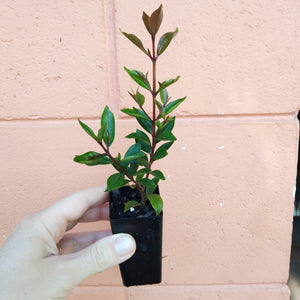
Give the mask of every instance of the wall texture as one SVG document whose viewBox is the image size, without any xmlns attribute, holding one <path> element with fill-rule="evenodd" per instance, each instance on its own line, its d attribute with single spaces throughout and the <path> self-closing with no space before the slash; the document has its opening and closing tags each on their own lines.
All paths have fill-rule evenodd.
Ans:
<svg viewBox="0 0 300 300">
<path fill-rule="evenodd" d="M 113 149 L 124 150 L 129 142 L 123 137 L 135 127 L 135 122 L 120 115 L 119 109 L 132 104 L 126 90 L 135 86 L 123 69 L 124 65 L 131 69 L 147 70 L 151 67 L 143 54 L 121 35 L 118 29 L 141 36 L 147 36 L 141 20 L 142 11 L 151 12 L 162 2 L 164 7 L 164 20 L 160 33 L 174 30 L 178 25 L 179 34 L 158 62 L 159 79 L 172 78 L 179 74 L 182 78 L 168 91 L 175 99 L 187 95 L 187 101 L 179 108 L 175 134 L 178 139 L 167 158 L 158 163 L 169 179 L 160 187 L 165 200 L 164 218 L 163 283 L 156 286 L 122 288 L 118 267 L 88 279 L 70 295 L 70 299 L 105 299 L 131 299 L 276 300 L 289 300 L 289 292 L 286 283 L 288 278 L 293 209 L 293 191 L 296 175 L 298 128 L 296 115 L 300 105 L 300 2 L 292 0 L 243 1 L 239 0 L 213 1 L 67 0 L 2 0 L 0 4 L 0 130 L 0 244 L 2 244 L 23 215 L 45 206 L 76 190 L 103 183 L 111 170 L 109 166 L 90 168 L 73 163 L 72 156 L 90 150 L 97 150 L 94 143 L 79 127 L 76 118 L 81 116 L 94 130 L 98 128 L 100 113 L 107 103 L 117 115 L 118 136 Z M 80 226 L 79 230 L 109 228 L 107 223 Z"/>
</svg>

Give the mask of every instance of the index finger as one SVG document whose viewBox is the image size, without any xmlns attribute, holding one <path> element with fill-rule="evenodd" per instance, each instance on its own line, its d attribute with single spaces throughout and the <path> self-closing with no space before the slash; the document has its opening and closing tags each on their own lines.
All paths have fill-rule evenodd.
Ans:
<svg viewBox="0 0 300 300">
<path fill-rule="evenodd" d="M 94 187 L 79 191 L 60 200 L 56 202 L 47 208 L 37 213 L 41 218 L 45 226 L 56 242 L 60 240 L 67 228 L 69 223 L 76 221 L 89 209 L 95 207 L 104 203 L 108 201 L 108 193 L 104 192 L 107 186 L 103 185 L 101 186 Z"/>
</svg>

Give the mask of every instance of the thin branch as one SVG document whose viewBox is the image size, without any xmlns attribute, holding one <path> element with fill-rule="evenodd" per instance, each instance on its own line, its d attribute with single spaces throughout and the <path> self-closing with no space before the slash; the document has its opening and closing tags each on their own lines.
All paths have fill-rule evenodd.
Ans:
<svg viewBox="0 0 300 300">
<path fill-rule="evenodd" d="M 155 35 L 152 35 L 152 74 L 153 78 L 152 91 L 152 97 L 153 109 L 151 122 L 152 124 L 152 142 L 150 155 L 148 167 L 150 170 L 153 162 L 153 157 L 155 152 L 156 142 L 155 137 L 156 139 L 156 123 L 155 125 L 156 117 L 156 109 L 155 98 L 157 94 L 156 87 L 156 65 L 157 57 L 155 53 Z M 146 178 L 149 178 L 150 173 L 146 174 Z"/>
<path fill-rule="evenodd" d="M 142 195 L 143 187 L 139 184 L 137 183 L 133 176 L 132 176 L 121 166 L 119 162 L 116 161 L 116 160 L 111 154 L 109 150 L 109 147 L 105 148 L 102 141 L 98 141 L 98 143 L 102 148 L 105 152 L 105 155 L 108 156 L 108 157 L 116 168 L 117 168 L 119 172 L 123 173 L 124 175 L 128 177 L 128 179 L 134 183 Z"/>
<path fill-rule="evenodd" d="M 145 111 L 143 107 L 139 105 L 139 106 L 141 109 L 145 114 L 150 121 L 151 119 L 151 118 L 146 111 Z"/>
</svg>

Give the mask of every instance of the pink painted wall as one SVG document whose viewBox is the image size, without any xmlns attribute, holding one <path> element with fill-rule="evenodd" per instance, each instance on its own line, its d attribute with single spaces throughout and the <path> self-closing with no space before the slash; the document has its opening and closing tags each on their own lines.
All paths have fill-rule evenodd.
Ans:
<svg viewBox="0 0 300 300">
<path fill-rule="evenodd" d="M 146 37 L 141 20 L 141 11 L 152 12 L 163 1 L 165 18 L 160 33 L 179 27 L 179 34 L 159 62 L 159 79 L 172 78 L 180 73 L 181 80 L 169 90 L 174 97 L 189 96 L 179 110 L 175 134 L 178 139 L 166 159 L 158 163 L 169 179 L 160 187 L 165 200 L 163 279 L 162 285 L 141 287 L 123 288 L 117 267 L 87 280 L 73 292 L 69 299 L 99 299 L 99 292 L 106 299 L 198 299 L 209 300 L 226 299 L 288 300 L 289 293 L 286 283 L 288 278 L 293 209 L 293 191 L 296 175 L 298 124 L 296 117 L 300 104 L 300 1 L 200 1 L 180 0 L 154 1 L 122 0 L 86 1 L 2 0 L 0 4 L 0 166 L 0 244 L 2 244 L 23 215 L 45 206 L 76 190 L 103 183 L 112 170 L 110 166 L 89 168 L 72 162 L 73 155 L 89 150 L 97 150 L 92 140 L 80 129 L 76 119 L 81 116 L 93 129 L 98 129 L 99 115 L 105 105 L 109 105 L 118 116 L 118 138 L 114 146 L 115 151 L 125 150 L 128 142 L 124 137 L 136 125 L 133 120 L 123 119 L 118 113 L 119 109 L 131 104 L 126 92 L 133 84 L 123 70 L 123 66 L 145 70 L 151 67 L 143 55 L 121 35 L 118 28 Z M 80 226 L 80 230 L 108 228 L 107 223 Z"/>
</svg>

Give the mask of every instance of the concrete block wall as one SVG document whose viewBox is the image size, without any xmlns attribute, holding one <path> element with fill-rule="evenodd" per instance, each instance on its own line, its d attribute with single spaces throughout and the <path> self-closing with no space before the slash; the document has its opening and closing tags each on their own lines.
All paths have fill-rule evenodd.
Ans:
<svg viewBox="0 0 300 300">
<path fill-rule="evenodd" d="M 73 163 L 73 156 L 89 150 L 97 150 L 96 145 L 80 128 L 76 120 L 79 116 L 94 129 L 98 128 L 100 114 L 107 103 L 117 116 L 117 137 L 112 151 L 125 150 L 128 145 L 125 135 L 135 129 L 135 122 L 120 115 L 118 109 L 133 105 L 126 91 L 135 85 L 124 71 L 122 66 L 143 71 L 150 70 L 150 65 L 142 53 L 119 33 L 119 29 L 139 35 L 147 46 L 148 41 L 141 19 L 142 10 L 151 13 L 162 1 L 164 8 L 164 19 L 160 32 L 173 31 L 178 25 L 179 33 L 158 62 L 158 79 L 162 80 L 181 75 L 181 79 L 168 91 L 174 99 L 188 95 L 187 101 L 177 111 L 176 141 L 168 157 L 157 163 L 167 176 L 167 181 L 160 186 L 165 201 L 164 218 L 163 283 L 153 286 L 123 288 L 117 266 L 87 280 L 74 290 L 68 299 L 199 299 L 203 300 L 228 299 L 289 300 L 289 291 L 286 284 L 288 278 L 293 212 L 293 192 L 296 176 L 298 137 L 298 122 L 296 117 L 300 104 L 300 4 L 296 1 L 197 1 L 181 0 L 165 1 L 111 0 L 67 1 L 5 0 L 0 2 L 0 158 L 0 246 L 23 215 L 43 207 L 79 189 L 104 183 L 111 170 L 111 166 L 87 167 Z M 106 222 L 81 225 L 77 230 L 92 230 L 110 227 Z"/>
</svg>

